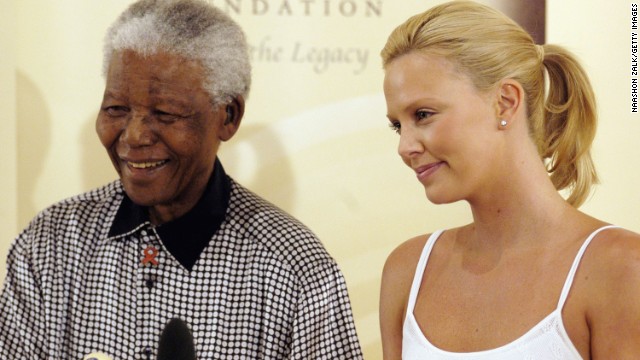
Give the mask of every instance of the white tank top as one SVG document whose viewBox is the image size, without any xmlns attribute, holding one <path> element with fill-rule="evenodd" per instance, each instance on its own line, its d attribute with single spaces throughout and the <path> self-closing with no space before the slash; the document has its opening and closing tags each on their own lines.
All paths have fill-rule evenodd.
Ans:
<svg viewBox="0 0 640 360">
<path fill-rule="evenodd" d="M 439 360 L 469 359 L 480 360 L 508 360 L 515 359 L 519 360 L 538 359 L 583 359 L 568 336 L 563 323 L 561 312 L 571 287 L 576 272 L 582 257 L 591 240 L 601 231 L 615 226 L 608 225 L 598 229 L 589 235 L 581 247 L 574 261 L 564 284 L 556 309 L 526 333 L 517 339 L 503 346 L 489 350 L 467 353 L 459 353 L 442 350 L 431 344 L 422 332 L 413 314 L 416 299 L 431 250 L 443 230 L 438 231 L 432 234 L 426 243 L 417 266 L 408 301 L 407 313 L 403 327 L 402 360 L 416 360 L 420 359 Z"/>
</svg>

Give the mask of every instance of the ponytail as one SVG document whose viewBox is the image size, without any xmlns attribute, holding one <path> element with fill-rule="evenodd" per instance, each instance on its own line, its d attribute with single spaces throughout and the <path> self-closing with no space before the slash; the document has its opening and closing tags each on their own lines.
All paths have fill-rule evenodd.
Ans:
<svg viewBox="0 0 640 360">
<path fill-rule="evenodd" d="M 591 145 L 595 136 L 597 118 L 594 92 L 584 70 L 571 53 L 561 47 L 553 45 L 544 45 L 543 64 L 547 71 L 549 82 L 548 93 L 544 106 L 542 126 L 538 143 L 540 153 L 543 159 L 547 160 L 547 169 L 550 174 L 551 181 L 558 190 L 570 188 L 570 193 L 567 200 L 573 207 L 578 207 L 585 201 L 589 194 L 591 186 L 599 181 L 590 152 Z"/>
</svg>

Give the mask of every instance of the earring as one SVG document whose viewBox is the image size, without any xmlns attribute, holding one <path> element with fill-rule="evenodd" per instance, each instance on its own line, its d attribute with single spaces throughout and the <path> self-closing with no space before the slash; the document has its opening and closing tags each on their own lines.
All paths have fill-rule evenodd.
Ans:
<svg viewBox="0 0 640 360">
<path fill-rule="evenodd" d="M 505 127 L 507 125 L 507 121 L 505 120 L 501 120 L 500 122 L 500 126 Z"/>
</svg>

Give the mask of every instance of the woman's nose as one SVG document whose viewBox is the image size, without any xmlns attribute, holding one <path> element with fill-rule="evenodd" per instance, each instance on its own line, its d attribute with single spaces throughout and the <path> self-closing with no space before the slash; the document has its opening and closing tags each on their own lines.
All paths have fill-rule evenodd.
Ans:
<svg viewBox="0 0 640 360">
<path fill-rule="evenodd" d="M 400 137 L 398 148 L 398 154 L 403 158 L 410 158 L 417 155 L 422 153 L 425 149 L 424 145 L 420 139 L 419 132 L 409 126 L 401 128 Z"/>
</svg>

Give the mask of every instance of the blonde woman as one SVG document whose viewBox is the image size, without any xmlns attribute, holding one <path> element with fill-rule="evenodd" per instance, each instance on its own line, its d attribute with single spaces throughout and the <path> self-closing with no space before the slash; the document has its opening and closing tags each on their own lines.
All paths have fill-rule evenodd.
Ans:
<svg viewBox="0 0 640 360">
<path fill-rule="evenodd" d="M 416 237 L 400 245 L 389 257 L 384 267 L 380 305 L 381 329 L 385 359 L 624 359 L 640 358 L 640 236 L 584 214 L 578 208 L 597 179 L 590 152 L 596 125 L 595 99 L 587 76 L 572 54 L 555 45 L 536 45 L 524 30 L 500 12 L 472 2 L 458 1 L 437 6 L 413 17 L 394 30 L 382 52 L 385 73 L 384 88 L 390 125 L 399 135 L 398 151 L 405 164 L 414 170 L 430 201 L 437 204 L 466 200 L 474 217 L 471 224 Z M 567 189 L 566 201 L 557 191 Z"/>
</svg>

